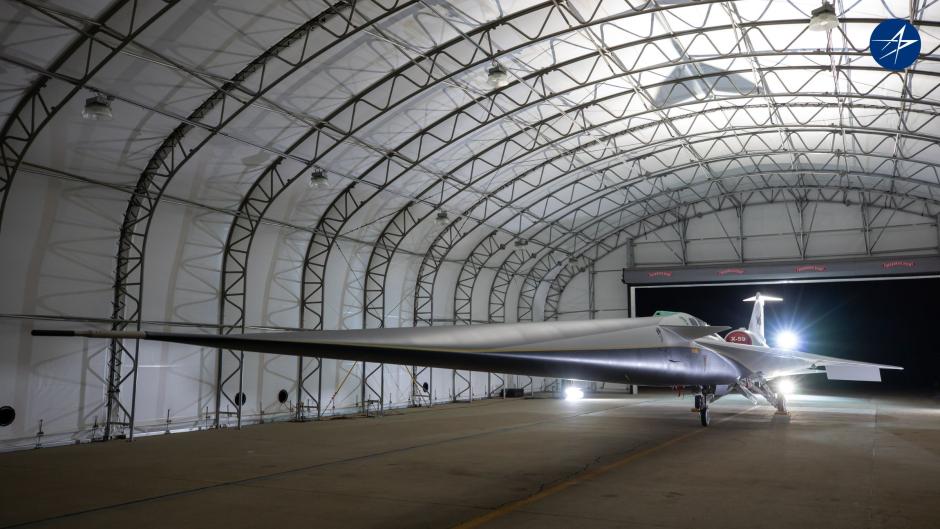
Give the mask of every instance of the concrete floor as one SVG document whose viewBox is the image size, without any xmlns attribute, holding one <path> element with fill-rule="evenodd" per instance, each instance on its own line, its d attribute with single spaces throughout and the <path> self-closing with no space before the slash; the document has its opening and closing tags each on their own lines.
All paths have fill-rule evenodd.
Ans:
<svg viewBox="0 0 940 529">
<path fill-rule="evenodd" d="M 132 443 L 116 442 L 0 454 L 0 527 L 217 527 L 226 529 L 256 527 L 477 527 L 606 528 L 610 527 L 713 528 L 939 528 L 940 517 L 940 402 L 925 399 L 806 396 L 792 398 L 791 422 L 773 420 L 773 410 L 732 396 L 714 404 L 712 427 L 700 428 L 689 397 L 679 400 L 671 393 L 646 391 L 637 396 L 569 402 L 551 399 L 488 401 L 412 410 L 376 419 L 360 418 L 298 424 L 286 423 L 143 438 Z"/>
</svg>

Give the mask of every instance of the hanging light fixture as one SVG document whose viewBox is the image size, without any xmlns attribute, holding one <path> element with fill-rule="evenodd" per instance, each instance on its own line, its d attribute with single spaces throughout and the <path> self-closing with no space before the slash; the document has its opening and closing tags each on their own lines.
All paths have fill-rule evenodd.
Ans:
<svg viewBox="0 0 940 529">
<path fill-rule="evenodd" d="M 824 0 L 822 6 L 812 11 L 809 26 L 809 30 L 814 31 L 829 31 L 836 28 L 839 23 L 835 10 L 832 4 Z"/>
<path fill-rule="evenodd" d="M 113 99 L 112 97 L 96 92 L 95 95 L 86 100 L 82 113 L 83 119 L 93 121 L 106 121 L 111 120 L 113 116 L 110 103 Z"/>
<path fill-rule="evenodd" d="M 487 71 L 487 83 L 493 87 L 499 87 L 504 85 L 508 80 L 508 72 L 504 67 L 497 62 L 494 61 L 491 67 Z"/>
<path fill-rule="evenodd" d="M 526 259 L 529 257 L 529 252 L 527 248 L 529 242 L 528 239 L 523 238 L 519 238 L 514 241 L 514 246 L 516 251 L 524 261 Z"/>
<path fill-rule="evenodd" d="M 309 181 L 308 186 L 313 189 L 321 189 L 327 187 L 329 182 L 328 178 L 325 172 L 320 168 L 314 168 L 313 172 L 311 173 Z"/>
<path fill-rule="evenodd" d="M 442 227 L 446 227 L 450 222 L 449 216 L 446 210 L 438 210 L 435 220 L 436 224 Z"/>
</svg>

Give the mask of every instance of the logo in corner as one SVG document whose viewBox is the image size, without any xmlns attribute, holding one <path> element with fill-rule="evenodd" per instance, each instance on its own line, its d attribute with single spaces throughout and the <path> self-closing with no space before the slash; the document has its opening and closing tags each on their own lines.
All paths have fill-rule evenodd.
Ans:
<svg viewBox="0 0 940 529">
<path fill-rule="evenodd" d="M 877 63 L 887 70 L 900 71 L 910 66 L 916 61 L 921 49 L 921 38 L 916 28 L 906 20 L 900 19 L 890 19 L 882 22 L 873 30 L 870 39 L 870 53 Z"/>
</svg>

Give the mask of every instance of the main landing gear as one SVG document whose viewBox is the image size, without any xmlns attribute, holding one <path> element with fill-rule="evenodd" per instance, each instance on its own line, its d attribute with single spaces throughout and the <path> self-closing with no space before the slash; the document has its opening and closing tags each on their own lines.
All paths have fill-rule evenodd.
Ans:
<svg viewBox="0 0 940 529">
<path fill-rule="evenodd" d="M 702 426 L 708 427 L 710 423 L 710 416 L 707 395 L 703 394 L 699 394 L 694 396 L 695 408 L 699 413 Z"/>
</svg>

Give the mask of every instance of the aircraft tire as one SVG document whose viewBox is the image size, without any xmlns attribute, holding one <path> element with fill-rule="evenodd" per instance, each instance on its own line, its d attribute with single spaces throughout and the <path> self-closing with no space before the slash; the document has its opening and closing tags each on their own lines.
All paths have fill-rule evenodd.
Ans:
<svg viewBox="0 0 940 529">
<path fill-rule="evenodd" d="M 710 422 L 710 415 L 709 411 L 707 407 L 700 410 L 701 426 L 705 427 L 709 426 Z"/>
</svg>

